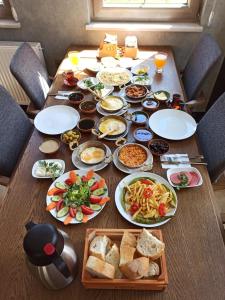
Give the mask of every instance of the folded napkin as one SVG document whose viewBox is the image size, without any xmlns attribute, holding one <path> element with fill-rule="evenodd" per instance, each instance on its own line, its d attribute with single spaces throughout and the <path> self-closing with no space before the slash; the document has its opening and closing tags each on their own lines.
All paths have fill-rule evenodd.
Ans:
<svg viewBox="0 0 225 300">
<path fill-rule="evenodd" d="M 188 154 L 165 154 L 160 157 L 160 159 L 162 166 L 163 169 L 167 169 L 181 167 L 191 167 L 191 165 L 190 163 L 178 163 L 180 162 L 189 162 L 189 159 Z M 161 161 L 174 162 L 179 162 L 177 163 L 179 164 L 174 164 L 164 163 Z"/>
<path fill-rule="evenodd" d="M 54 98 L 54 99 L 61 100 L 68 100 L 68 96 L 72 93 L 74 92 L 72 91 L 58 91 L 58 93 Z"/>
</svg>

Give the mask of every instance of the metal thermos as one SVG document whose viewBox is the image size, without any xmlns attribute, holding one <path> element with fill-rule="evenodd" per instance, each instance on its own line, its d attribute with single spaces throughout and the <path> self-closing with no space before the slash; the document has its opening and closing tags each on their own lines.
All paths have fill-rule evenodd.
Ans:
<svg viewBox="0 0 225 300">
<path fill-rule="evenodd" d="M 71 241 L 68 236 L 64 231 L 58 229 L 54 226 L 50 224 L 36 224 L 31 221 L 25 225 L 27 232 L 23 242 L 23 246 L 27 257 L 27 262 L 30 269 L 41 281 L 48 289 L 60 289 L 65 287 L 72 282 L 76 275 L 77 271 L 77 256 Z"/>
</svg>

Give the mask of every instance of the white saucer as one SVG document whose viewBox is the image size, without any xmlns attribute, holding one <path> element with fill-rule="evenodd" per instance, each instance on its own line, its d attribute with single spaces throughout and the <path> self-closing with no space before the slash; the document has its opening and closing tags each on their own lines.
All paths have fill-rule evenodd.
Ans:
<svg viewBox="0 0 225 300">
<path fill-rule="evenodd" d="M 77 156 L 78 148 L 75 148 L 72 154 L 72 161 L 75 167 L 79 169 L 86 170 L 93 169 L 93 171 L 98 171 L 103 169 L 111 162 L 104 162 L 104 161 L 98 164 L 94 165 L 89 165 L 82 162 Z M 106 152 L 106 156 L 109 157 L 113 154 L 112 153 L 110 149 L 106 144 L 105 146 L 107 151 Z"/>
<path fill-rule="evenodd" d="M 116 168 L 125 173 L 129 174 L 140 171 L 149 171 L 153 168 L 152 167 L 146 168 L 148 167 L 132 168 L 132 169 L 125 166 L 119 162 L 118 158 L 118 154 L 119 148 L 118 148 L 114 151 L 113 156 L 113 162 L 116 167 Z M 146 163 L 148 164 L 152 164 L 150 165 L 153 166 L 153 157 L 151 153 L 148 148 L 144 147 L 149 154 L 149 158 Z"/>
</svg>

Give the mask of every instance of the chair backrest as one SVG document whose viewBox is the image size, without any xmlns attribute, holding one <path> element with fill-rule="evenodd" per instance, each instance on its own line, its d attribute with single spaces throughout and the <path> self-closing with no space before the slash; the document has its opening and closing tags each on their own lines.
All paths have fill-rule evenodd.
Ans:
<svg viewBox="0 0 225 300">
<path fill-rule="evenodd" d="M 208 164 L 208 169 L 210 177 L 213 182 L 218 179 L 218 178 L 222 173 L 225 169 L 225 92 L 219 98 L 203 117 L 199 123 L 197 129 L 197 133 L 200 146 L 206 160 Z"/>
<path fill-rule="evenodd" d="M 33 127 L 30 121 L 24 112 L 11 96 L 5 89 L 4 87 L 0 86 L 0 175 L 10 177 L 23 150 L 30 136 Z"/>
<path fill-rule="evenodd" d="M 182 78 L 183 80 L 185 90 L 187 95 L 188 101 L 193 100 L 197 97 L 200 90 L 202 84 L 207 76 L 214 65 L 219 59 L 222 54 L 222 52 L 216 41 L 208 34 L 204 34 L 200 39 L 200 40 L 192 53 L 184 70 Z"/>
<path fill-rule="evenodd" d="M 47 94 L 49 90 L 50 82 L 47 71 L 44 67 L 40 60 L 32 48 L 28 43 L 23 43 L 17 50 L 14 55 L 11 61 L 10 65 L 10 69 L 12 73 L 16 79 L 22 87 L 34 105 L 36 109 L 41 109 L 45 102 Z"/>
</svg>

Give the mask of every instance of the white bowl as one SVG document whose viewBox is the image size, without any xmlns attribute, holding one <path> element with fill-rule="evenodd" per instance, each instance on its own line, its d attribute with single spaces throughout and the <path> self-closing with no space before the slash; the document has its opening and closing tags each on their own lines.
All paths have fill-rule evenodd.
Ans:
<svg viewBox="0 0 225 300">
<path fill-rule="evenodd" d="M 200 186 L 203 184 L 203 180 L 201 174 L 197 168 L 191 167 L 179 167 L 175 168 L 172 168 L 167 170 L 167 178 L 171 186 L 181 188 L 191 188 L 195 187 Z M 171 175 L 176 173 L 180 173 L 178 172 L 195 172 L 199 177 L 199 183 L 196 185 L 192 186 L 180 187 L 172 183 L 171 179 L 170 178 Z"/>
</svg>

